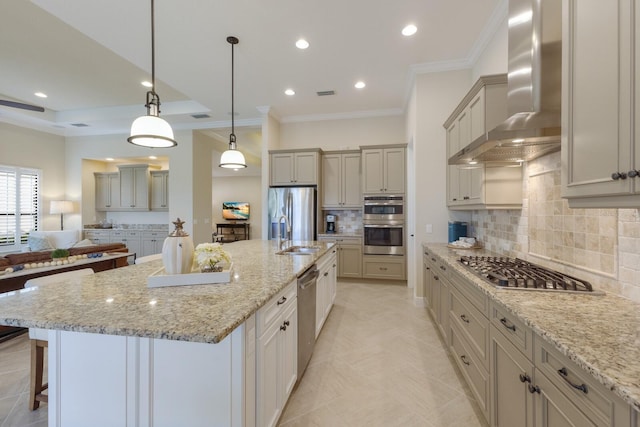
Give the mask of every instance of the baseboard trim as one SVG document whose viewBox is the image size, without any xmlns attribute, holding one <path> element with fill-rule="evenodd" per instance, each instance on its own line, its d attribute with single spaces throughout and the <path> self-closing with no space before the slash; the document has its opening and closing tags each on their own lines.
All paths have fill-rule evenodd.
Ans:
<svg viewBox="0 0 640 427">
<path fill-rule="evenodd" d="M 417 307 L 423 308 L 426 307 L 426 301 L 424 297 L 418 297 L 414 296 L 414 305 Z"/>
</svg>

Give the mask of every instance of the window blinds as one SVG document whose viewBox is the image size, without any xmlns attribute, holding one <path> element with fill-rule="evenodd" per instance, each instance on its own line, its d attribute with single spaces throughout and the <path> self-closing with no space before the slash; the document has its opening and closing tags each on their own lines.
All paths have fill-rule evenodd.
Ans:
<svg viewBox="0 0 640 427">
<path fill-rule="evenodd" d="M 16 249 L 21 244 L 26 244 L 29 231 L 38 229 L 40 213 L 40 193 L 39 195 L 40 170 L 0 166 L 0 245 L 7 249 L 13 245 Z"/>
</svg>

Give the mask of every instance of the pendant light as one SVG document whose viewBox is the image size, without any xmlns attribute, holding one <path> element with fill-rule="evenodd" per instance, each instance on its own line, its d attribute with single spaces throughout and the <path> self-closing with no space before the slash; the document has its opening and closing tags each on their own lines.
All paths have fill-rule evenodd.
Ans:
<svg viewBox="0 0 640 427">
<path fill-rule="evenodd" d="M 231 63 L 232 87 L 231 95 L 232 103 L 231 113 L 232 121 L 232 130 L 229 139 L 229 149 L 222 154 L 219 166 L 223 168 L 228 168 L 238 170 L 238 169 L 247 167 L 243 154 L 237 149 L 236 140 L 236 136 L 234 130 L 234 45 L 239 42 L 238 38 L 232 36 L 227 37 L 227 42 L 231 44 L 232 59 Z"/>
<path fill-rule="evenodd" d="M 160 109 L 160 99 L 158 95 L 155 91 L 155 48 L 154 25 L 154 0 L 151 0 L 151 58 L 152 62 L 151 71 L 151 90 L 146 93 L 146 101 L 147 115 L 138 118 L 131 124 L 131 136 L 126 140 L 135 145 L 153 148 L 162 148 L 173 147 L 177 145 L 171 126 L 163 119 L 159 117 Z"/>
</svg>

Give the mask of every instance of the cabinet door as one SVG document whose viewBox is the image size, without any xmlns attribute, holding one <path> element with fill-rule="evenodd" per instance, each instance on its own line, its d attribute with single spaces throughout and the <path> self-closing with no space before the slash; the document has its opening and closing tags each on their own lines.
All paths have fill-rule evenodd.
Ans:
<svg viewBox="0 0 640 427">
<path fill-rule="evenodd" d="M 294 181 L 296 185 L 317 185 L 318 181 L 317 171 L 318 153 L 314 152 L 304 152 L 300 153 L 295 153 L 294 160 L 295 160 L 294 171 Z"/>
<path fill-rule="evenodd" d="M 630 0 L 607 2 L 595 0 L 566 0 L 563 10 L 563 118 L 562 128 L 563 184 L 563 197 L 571 197 L 629 194 L 633 188 L 633 179 L 612 179 L 613 173 L 628 172 L 631 168 L 631 94 L 631 31 L 630 27 L 631 5 Z M 596 24 L 599 31 L 592 31 Z"/>
<path fill-rule="evenodd" d="M 281 382 L 282 381 L 279 345 L 280 330 L 281 322 L 276 322 L 258 339 L 257 356 L 257 369 L 256 373 L 257 379 L 257 425 L 270 427 L 275 426 L 280 416 L 282 407 Z"/>
<path fill-rule="evenodd" d="M 293 157 L 293 153 L 275 153 L 270 155 L 270 165 L 271 185 L 292 185 L 294 180 Z"/>
<path fill-rule="evenodd" d="M 341 192 L 341 154 L 327 154 L 322 156 L 322 183 L 323 199 L 322 206 L 326 208 L 341 207 L 342 203 Z"/>
<path fill-rule="evenodd" d="M 120 207 L 125 210 L 140 210 L 149 211 L 149 173 L 147 167 L 120 167 Z"/>
<path fill-rule="evenodd" d="M 328 285 L 328 275 L 324 275 L 325 271 L 319 271 L 319 275 L 316 282 L 316 326 L 315 335 L 317 339 L 324 323 L 325 317 L 325 307 L 327 303 L 327 294 L 326 289 Z"/>
<path fill-rule="evenodd" d="M 283 313 L 283 317 L 280 332 L 281 347 L 282 373 L 282 383 L 283 387 L 282 406 L 284 406 L 294 387 L 297 379 L 297 339 L 298 335 L 297 314 L 297 303 L 294 302 L 287 311 Z"/>
<path fill-rule="evenodd" d="M 441 277 L 439 281 L 440 286 L 438 296 L 439 300 L 437 317 L 438 319 L 438 325 L 442 334 L 445 339 L 445 342 L 448 342 L 449 330 L 449 326 L 450 318 L 449 320 L 450 304 L 450 285 L 445 279 Z"/>
<path fill-rule="evenodd" d="M 99 211 L 109 211 L 117 209 L 119 206 L 119 177 L 118 173 L 94 173 L 96 187 L 95 188 L 96 210 Z"/>
<path fill-rule="evenodd" d="M 491 330 L 491 366 L 490 370 L 492 427 L 506 427 L 515 426 L 532 427 L 534 419 L 533 394 L 529 392 L 528 386 L 532 381 L 534 373 L 533 364 L 492 325 Z"/>
<path fill-rule="evenodd" d="M 448 193 L 447 198 L 447 204 L 450 205 L 458 204 L 461 200 L 460 189 L 460 171 L 457 165 L 447 165 L 447 189 Z M 447 137 L 448 157 L 451 157 L 459 151 L 459 129 L 457 121 L 454 121 L 447 130 Z"/>
<path fill-rule="evenodd" d="M 339 267 L 338 276 L 341 277 L 362 278 L 362 249 L 360 245 L 349 245 L 345 244 L 339 246 L 339 256 L 338 265 Z"/>
<path fill-rule="evenodd" d="M 546 377 L 546 376 L 536 369 L 535 378 L 535 385 L 538 391 L 536 394 L 535 427 L 595 427 L 599 425 L 587 417 L 576 407 L 572 401 L 555 387 Z"/>
<path fill-rule="evenodd" d="M 473 99 L 469 103 L 467 108 L 469 132 L 469 144 L 485 133 L 486 124 L 485 117 L 485 88 L 483 87 Z"/>
<path fill-rule="evenodd" d="M 478 166 L 468 170 L 469 180 L 469 196 L 468 203 L 473 204 L 484 203 L 483 190 L 483 184 L 485 180 L 484 173 L 484 165 L 475 165 Z"/>
<path fill-rule="evenodd" d="M 458 151 L 467 146 L 471 141 L 470 125 L 469 116 L 469 111 L 468 106 L 458 117 L 456 121 L 458 125 L 459 138 L 458 141 Z"/>
<path fill-rule="evenodd" d="M 151 210 L 158 211 L 168 211 L 168 171 L 155 171 L 151 173 Z"/>
<path fill-rule="evenodd" d="M 384 149 L 384 174 L 385 180 L 384 191 L 388 193 L 405 193 L 405 149 L 403 148 Z"/>
<path fill-rule="evenodd" d="M 342 181 L 342 207 L 349 208 L 361 208 L 363 203 L 361 187 L 361 157 L 360 153 L 348 153 L 342 155 L 341 177 Z"/>
<path fill-rule="evenodd" d="M 368 149 L 362 151 L 362 169 L 363 189 L 363 193 L 380 193 L 384 191 L 383 172 L 383 149 Z"/>
</svg>

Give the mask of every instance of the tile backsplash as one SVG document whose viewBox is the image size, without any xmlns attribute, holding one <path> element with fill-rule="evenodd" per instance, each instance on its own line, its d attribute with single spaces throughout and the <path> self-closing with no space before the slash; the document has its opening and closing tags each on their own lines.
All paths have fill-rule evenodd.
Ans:
<svg viewBox="0 0 640 427">
<path fill-rule="evenodd" d="M 501 254 L 523 258 L 589 281 L 597 288 L 640 301 L 640 209 L 570 209 L 566 200 L 561 198 L 560 181 L 560 153 L 555 153 L 527 163 L 523 175 L 523 208 L 519 210 L 498 210 L 476 211 L 472 213 L 471 232 L 490 250 Z"/>
<path fill-rule="evenodd" d="M 323 213 L 322 228 L 321 232 L 325 232 L 326 222 L 326 215 L 331 214 L 336 216 L 336 231 L 341 233 L 360 234 L 363 232 L 362 221 L 363 217 L 362 214 L 362 210 L 325 210 Z"/>
</svg>

